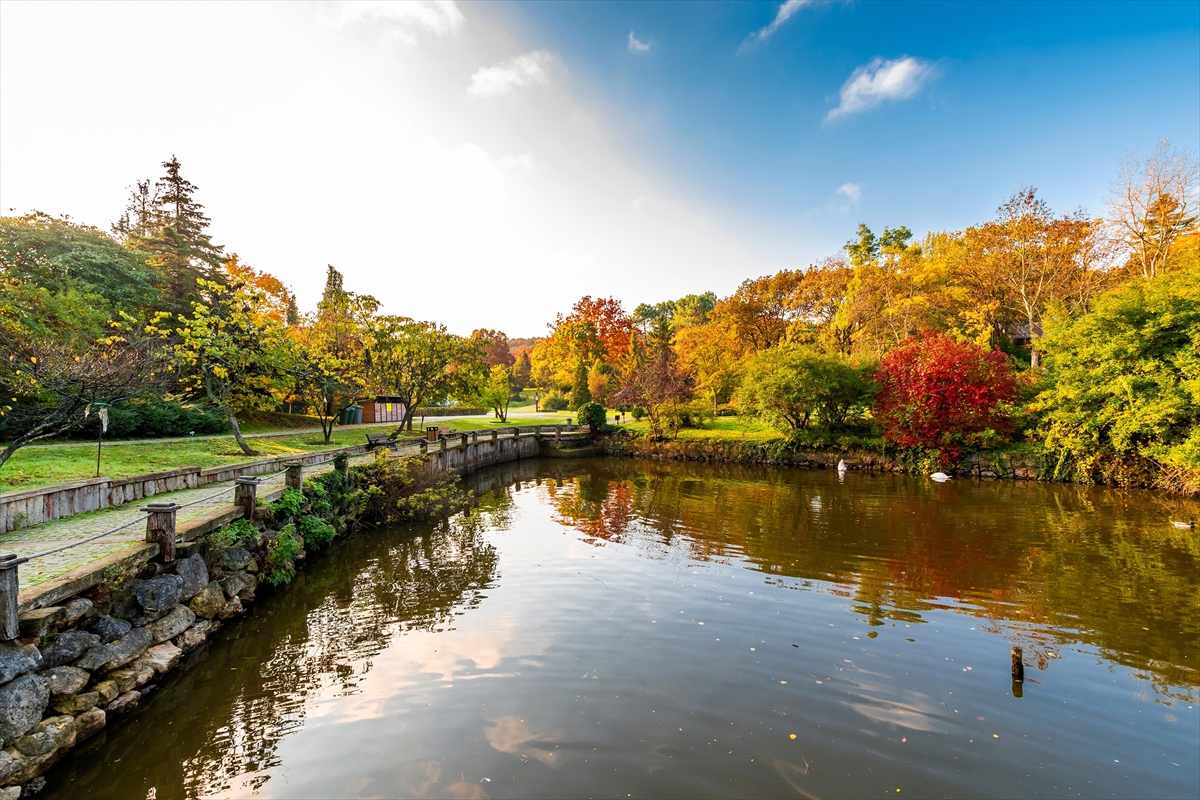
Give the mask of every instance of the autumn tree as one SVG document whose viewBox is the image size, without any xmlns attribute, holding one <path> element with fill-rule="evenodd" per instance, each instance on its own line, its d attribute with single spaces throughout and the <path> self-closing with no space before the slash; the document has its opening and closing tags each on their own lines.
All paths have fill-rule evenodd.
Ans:
<svg viewBox="0 0 1200 800">
<path fill-rule="evenodd" d="M 512 369 L 512 376 L 514 387 L 518 390 L 522 390 L 526 388 L 530 385 L 532 373 L 532 367 L 529 348 L 522 347 L 516 356 Z"/>
<path fill-rule="evenodd" d="M 644 409 L 651 428 L 651 439 L 661 439 L 666 425 L 677 419 L 679 410 L 692 396 L 693 386 L 691 378 L 677 363 L 677 359 L 673 351 L 669 347 L 649 351 L 636 369 L 629 370 L 620 389 L 614 398 L 617 402 L 640 407 Z"/>
<path fill-rule="evenodd" d="M 738 343 L 741 353 L 754 353 L 775 345 L 784 338 L 794 313 L 788 306 L 788 299 L 803 278 L 803 273 L 798 271 L 780 271 L 777 275 L 744 280 L 732 296 L 718 301 L 708 316 L 709 320 L 729 332 Z"/>
<path fill-rule="evenodd" d="M 711 402 L 715 414 L 722 403 L 728 402 L 739 383 L 741 370 L 740 349 L 732 331 L 715 323 L 710 322 L 681 329 L 675 336 L 676 348 L 680 365 L 693 378 L 695 391 Z"/>
<path fill-rule="evenodd" d="M 1011 407 L 1017 396 L 1017 385 L 1003 353 L 956 340 L 944 334 L 925 332 L 885 355 L 875 374 L 880 388 L 874 411 L 887 441 L 907 448 L 918 447 L 939 451 L 944 463 L 952 463 L 969 447 L 1001 442 L 1012 428 Z"/>
<path fill-rule="evenodd" d="M 515 362 L 515 358 L 509 348 L 507 335 L 501 331 L 486 329 L 478 329 L 473 331 L 470 338 L 473 344 L 478 347 L 485 362 L 489 367 L 496 366 L 511 367 Z"/>
<path fill-rule="evenodd" d="M 331 265 L 327 265 L 327 281 L 316 311 L 288 330 L 298 349 L 293 375 L 297 394 L 309 401 L 320 421 L 325 442 L 330 442 L 334 422 L 343 410 L 352 405 L 368 383 L 364 353 L 371 328 L 372 320 L 379 307 L 378 301 L 370 295 L 358 295 L 345 289 L 343 275 Z"/>
<path fill-rule="evenodd" d="M 475 365 L 473 348 L 462 339 L 449 333 L 443 325 L 399 316 L 379 316 L 373 322 L 364 355 L 370 382 L 388 393 L 399 397 L 406 409 L 402 426 L 411 432 L 413 418 L 417 408 L 427 401 L 438 400 L 453 394 L 467 391 Z"/>
<path fill-rule="evenodd" d="M 211 299 L 205 302 L 193 301 L 191 314 L 173 316 L 166 312 L 156 315 L 146 330 L 163 338 L 172 353 L 181 386 L 189 395 L 204 397 L 224 412 L 240 449 L 247 455 L 257 455 L 244 440 L 237 418 L 237 408 L 262 408 L 269 402 L 271 385 L 285 376 L 290 366 L 290 351 L 282 323 L 275 319 L 262 290 L 252 285 L 219 283 L 200 278 L 197 287 Z"/>
</svg>

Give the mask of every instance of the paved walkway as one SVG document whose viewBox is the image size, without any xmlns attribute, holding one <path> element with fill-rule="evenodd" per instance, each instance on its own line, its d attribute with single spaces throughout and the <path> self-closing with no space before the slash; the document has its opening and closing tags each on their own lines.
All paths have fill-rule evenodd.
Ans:
<svg viewBox="0 0 1200 800">
<path fill-rule="evenodd" d="M 0 552 L 27 556 L 94 536 L 112 530 L 112 534 L 22 564 L 19 569 L 19 589 L 25 590 L 136 543 L 144 541 L 146 515 L 140 510 L 148 500 L 60 519 L 0 535 Z M 177 513 L 177 525 L 205 515 L 233 502 L 234 480 L 153 496 L 153 502 L 173 502 L 186 506 Z M 261 493 L 282 487 L 285 477 L 280 473 L 265 478 L 258 489 Z M 304 468 L 304 476 L 309 477 L 332 469 L 331 463 Z M 374 455 L 362 455 L 351 459 L 351 463 L 362 463 Z"/>
</svg>

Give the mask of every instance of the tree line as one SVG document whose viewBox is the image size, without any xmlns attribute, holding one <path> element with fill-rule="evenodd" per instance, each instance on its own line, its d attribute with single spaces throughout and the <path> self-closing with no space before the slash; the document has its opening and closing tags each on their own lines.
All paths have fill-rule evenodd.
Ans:
<svg viewBox="0 0 1200 800">
<path fill-rule="evenodd" d="M 421 405 L 456 400 L 506 416 L 512 397 L 536 386 L 546 408 L 613 406 L 648 420 L 651 437 L 663 437 L 727 413 L 758 417 L 780 429 L 792 443 L 836 447 L 877 442 L 950 464 L 968 452 L 1020 442 L 1041 448 L 1059 478 L 1158 483 L 1194 491 L 1200 484 L 1200 265 L 1195 158 L 1163 141 L 1147 159 L 1127 158 L 1116 173 L 1105 217 L 1055 213 L 1032 187 L 1021 187 L 989 220 L 959 231 L 931 232 L 918 241 L 903 224 L 877 233 L 863 224 L 840 252 L 804 268 L 746 280 L 728 297 L 697 293 L 627 310 L 615 299 L 586 296 L 550 323 L 547 337 L 512 341 L 503 332 L 483 329 L 458 337 L 438 323 L 383 313 L 378 299 L 349 290 L 333 265 L 316 310 L 302 313 L 288 287 L 212 241 L 209 220 L 177 158 L 165 162 L 160 179 L 135 182 L 126 210 L 108 232 L 40 213 L 0 218 L 0 390 L 0 466 L 27 443 L 94 425 L 92 412 L 103 409 L 128 430 L 158 435 L 183 429 L 229 429 L 248 455 L 238 416 L 257 409 L 300 411 L 318 416 L 328 442 L 338 414 L 365 395 L 385 395 L 404 405 L 406 428 Z"/>
<path fill-rule="evenodd" d="M 1194 491 L 1200 488 L 1200 262 L 1195 158 L 1163 141 L 1145 160 L 1130 156 L 1119 166 L 1104 217 L 1055 213 L 1033 187 L 1023 187 L 998 207 L 995 218 L 959 231 L 931 232 L 918 242 L 904 225 L 877 233 L 864 224 L 841 251 L 809 267 L 746 280 L 728 298 L 706 293 L 624 310 L 616 300 L 586 297 L 550 324 L 550 334 L 530 350 L 533 382 L 556 388 L 576 407 L 587 401 L 620 406 L 648 419 L 652 437 L 663 437 L 699 420 L 727 413 L 756 414 L 798 443 L 840 447 L 881 441 L 947 466 L 972 451 L 1023 443 L 1038 448 L 1051 474 L 1062 479 L 1147 483 Z"/>
</svg>

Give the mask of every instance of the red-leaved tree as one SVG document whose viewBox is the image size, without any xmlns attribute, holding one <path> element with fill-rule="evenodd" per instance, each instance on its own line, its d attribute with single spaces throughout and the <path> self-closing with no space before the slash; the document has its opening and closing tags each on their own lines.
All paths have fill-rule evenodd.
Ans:
<svg viewBox="0 0 1200 800">
<path fill-rule="evenodd" d="M 946 335 L 927 332 L 906 342 L 883 357 L 876 375 L 880 388 L 874 413 L 882 426 L 885 439 L 906 448 L 921 447 L 939 451 L 945 464 L 961 457 L 964 448 L 983 443 L 987 437 L 1003 438 L 1012 430 L 1011 405 L 1017 397 L 1017 384 L 1003 353 L 956 340 Z"/>
</svg>

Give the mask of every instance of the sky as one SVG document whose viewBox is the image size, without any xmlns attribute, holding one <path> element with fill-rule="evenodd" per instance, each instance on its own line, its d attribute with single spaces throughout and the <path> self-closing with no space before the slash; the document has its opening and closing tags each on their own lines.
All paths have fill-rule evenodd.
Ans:
<svg viewBox="0 0 1200 800">
<path fill-rule="evenodd" d="M 0 211 L 16 215 L 36 209 L 106 229 L 120 214 L 135 180 L 162 175 L 161 162 L 177 155 L 211 218 L 214 241 L 293 287 L 304 310 L 316 306 L 328 263 L 343 271 L 348 289 L 377 296 L 387 312 L 443 322 L 456 334 L 487 326 L 517 337 L 545 334 L 547 322 L 583 295 L 613 296 L 633 306 L 711 290 L 727 296 L 745 279 L 808 265 L 838 251 L 863 221 L 874 229 L 906 225 L 918 235 L 980 223 L 1022 185 L 1034 185 L 1056 211 L 1100 214 L 1120 159 L 1133 150 L 1146 155 L 1160 138 L 1200 151 L 1200 3 L 637 2 L 22 3 L 0 2 Z"/>
</svg>

